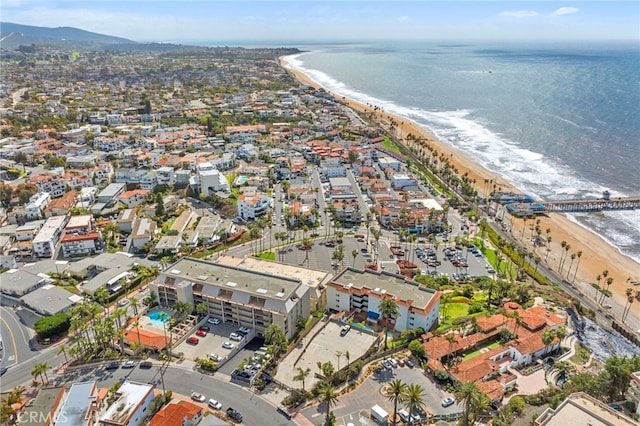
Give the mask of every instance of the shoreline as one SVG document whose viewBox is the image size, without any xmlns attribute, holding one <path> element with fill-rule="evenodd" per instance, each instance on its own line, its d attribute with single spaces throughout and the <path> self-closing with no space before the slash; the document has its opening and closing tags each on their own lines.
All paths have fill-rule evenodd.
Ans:
<svg viewBox="0 0 640 426">
<path fill-rule="evenodd" d="M 509 217 L 512 227 L 512 235 L 531 252 L 534 248 L 529 239 L 531 235 L 530 229 L 539 220 L 543 238 L 552 237 L 551 250 L 547 255 L 545 247 L 537 248 L 536 253 L 548 266 L 557 271 L 561 253 L 566 254 L 562 275 L 570 281 L 588 297 L 595 298 L 595 291 L 589 283 L 597 283 L 596 277 L 607 269 L 609 277 L 615 279 L 610 287 L 612 302 L 624 308 L 627 297 L 625 292 L 628 287 L 635 292 L 640 290 L 640 286 L 633 286 L 629 282 L 640 281 L 640 263 L 625 255 L 599 235 L 571 220 L 563 214 L 549 212 L 549 215 L 534 218 L 525 224 L 523 220 Z M 479 194 L 485 195 L 492 190 L 485 182 L 491 182 L 506 191 L 522 192 L 510 182 L 499 175 L 474 162 L 459 150 L 437 138 L 427 130 L 409 119 L 388 113 L 378 109 L 374 112 L 378 125 L 390 134 L 389 125 L 392 119 L 397 123 L 395 134 L 406 145 L 406 136 L 412 134 L 424 139 L 440 153 L 446 155 L 461 176 L 467 173 L 470 179 L 475 179 L 475 187 Z M 290 67 L 285 56 L 278 59 L 282 67 L 289 72 L 301 83 L 332 93 L 300 70 Z M 358 112 L 372 113 L 371 107 L 353 99 L 333 93 L 346 106 Z M 640 321 L 640 309 L 630 309 L 629 318 L 634 317 L 636 321 Z M 564 240 L 570 247 L 568 253 L 560 246 Z M 567 277 L 567 269 L 571 265 L 570 278 Z M 577 254 L 572 264 L 570 255 Z M 578 250 L 582 252 L 579 260 L 577 256 Z M 550 233 L 545 233 L 548 228 Z M 525 226 L 529 229 L 523 230 Z"/>
</svg>

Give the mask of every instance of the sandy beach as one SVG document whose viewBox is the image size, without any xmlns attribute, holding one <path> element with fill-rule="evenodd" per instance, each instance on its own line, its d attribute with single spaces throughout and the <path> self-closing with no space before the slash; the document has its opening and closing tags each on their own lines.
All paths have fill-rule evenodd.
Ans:
<svg viewBox="0 0 640 426">
<path fill-rule="evenodd" d="M 640 281 L 640 264 L 626 256 L 592 232 L 572 222 L 563 214 L 552 213 L 548 216 L 543 216 L 527 221 L 526 226 L 522 219 L 511 218 L 513 235 L 524 243 L 528 250 L 533 251 L 530 227 L 539 218 L 543 237 L 551 236 L 550 251 L 546 259 L 549 266 L 558 271 L 561 252 L 565 252 L 560 245 L 564 240 L 570 247 L 563 269 L 563 275 L 567 278 L 567 271 L 571 261 L 571 253 L 582 252 L 574 281 L 573 279 L 578 261 L 577 255 L 572 265 L 570 277 L 579 289 L 583 289 L 587 297 L 595 298 L 595 292 L 588 283 L 597 283 L 597 276 L 606 270 L 614 280 L 609 289 L 612 293 L 612 301 L 624 308 L 627 297 L 625 292 L 628 287 L 640 292 L 640 286 L 632 286 L 629 282 Z M 472 161 L 455 148 L 439 140 L 417 124 L 402 117 L 394 116 L 383 111 L 376 111 L 377 122 L 388 130 L 392 118 L 397 124 L 394 134 L 396 138 L 406 141 L 406 136 L 410 134 L 426 139 L 430 145 L 446 156 L 459 172 L 460 176 L 467 173 L 470 179 L 475 180 L 477 193 L 485 195 L 485 180 L 493 182 L 504 191 L 521 192 L 509 182 Z M 303 83 L 318 88 L 322 87 L 302 72 L 287 67 L 283 57 L 282 65 Z M 371 112 L 371 107 L 336 94 L 337 98 L 354 110 L 362 112 Z M 629 315 L 640 321 L 640 302 L 636 301 L 633 306 Z M 546 254 L 546 248 L 537 248 L 536 252 L 544 261 Z M 523 225 L 527 228 L 523 234 L 522 229 Z M 550 228 L 550 234 L 545 232 Z"/>
</svg>

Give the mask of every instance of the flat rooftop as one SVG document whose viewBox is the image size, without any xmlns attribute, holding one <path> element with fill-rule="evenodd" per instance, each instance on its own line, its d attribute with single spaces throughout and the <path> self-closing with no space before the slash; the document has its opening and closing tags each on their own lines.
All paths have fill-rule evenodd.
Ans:
<svg viewBox="0 0 640 426">
<path fill-rule="evenodd" d="M 128 418 L 133 414 L 135 410 L 145 399 L 150 392 L 153 392 L 153 386 L 151 385 L 135 382 L 127 380 L 122 384 L 117 393 L 118 397 L 108 409 L 101 417 L 101 420 L 109 420 L 117 423 L 124 424 L 128 423 Z"/>
<path fill-rule="evenodd" d="M 537 424 L 541 426 L 555 426 L 578 425 L 603 426 L 613 426 L 638 425 L 638 423 L 616 411 L 615 411 L 599 401 L 583 393 L 569 395 L 555 410 L 547 409 L 541 416 L 536 419 Z"/>
<path fill-rule="evenodd" d="M 228 266 L 241 268 L 257 272 L 280 276 L 298 280 L 302 283 L 312 288 L 317 288 L 319 285 L 328 280 L 329 276 L 329 272 L 315 270 L 293 265 L 284 264 L 251 257 L 244 258 L 244 257 L 223 256 L 217 259 L 217 263 Z"/>
<path fill-rule="evenodd" d="M 92 404 L 96 403 L 97 397 L 97 389 L 95 380 L 85 382 L 77 382 L 72 385 L 67 394 L 63 406 L 57 419 L 56 425 L 68 425 L 72 426 L 89 425 L 90 418 L 87 418 Z"/>
<path fill-rule="evenodd" d="M 72 216 L 70 217 L 68 222 L 66 228 L 74 228 L 85 227 L 90 225 L 92 220 L 92 216 L 90 215 L 80 215 L 78 216 Z"/>
<path fill-rule="evenodd" d="M 166 270 L 161 274 L 181 280 L 191 280 L 195 282 L 204 283 L 233 291 L 239 291 L 263 298 L 269 298 L 279 300 L 286 300 L 295 293 L 296 288 L 301 284 L 299 280 L 253 270 L 204 261 L 186 257 L 181 259 Z"/>
<path fill-rule="evenodd" d="M 346 288 L 353 287 L 360 289 L 366 288 L 377 294 L 388 294 L 398 297 L 403 300 L 412 301 L 411 305 L 418 308 L 425 309 L 430 302 L 437 293 L 435 290 L 420 286 L 418 282 L 407 280 L 404 276 L 390 273 L 385 271 L 381 272 L 376 272 L 368 270 L 359 270 L 348 267 L 336 275 L 331 281 Z"/>
</svg>

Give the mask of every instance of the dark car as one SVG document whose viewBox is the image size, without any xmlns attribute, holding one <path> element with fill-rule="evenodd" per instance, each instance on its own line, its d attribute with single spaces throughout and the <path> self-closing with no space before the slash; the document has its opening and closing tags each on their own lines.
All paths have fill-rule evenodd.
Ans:
<svg viewBox="0 0 640 426">
<path fill-rule="evenodd" d="M 0 376 L 5 374 L 8 370 L 9 369 L 5 367 L 1 367 L 3 368 L 0 368 Z"/>
<path fill-rule="evenodd" d="M 153 367 L 153 363 L 150 361 L 144 361 L 139 364 L 139 368 L 144 369 L 149 369 Z"/>
<path fill-rule="evenodd" d="M 243 421 L 243 417 L 242 416 L 238 411 L 231 407 L 228 407 L 226 411 L 227 415 L 236 422 L 240 423 Z"/>
<path fill-rule="evenodd" d="M 119 368 L 120 366 L 119 362 L 115 361 L 110 361 L 112 362 L 107 363 L 105 367 L 105 370 L 114 370 Z"/>
</svg>

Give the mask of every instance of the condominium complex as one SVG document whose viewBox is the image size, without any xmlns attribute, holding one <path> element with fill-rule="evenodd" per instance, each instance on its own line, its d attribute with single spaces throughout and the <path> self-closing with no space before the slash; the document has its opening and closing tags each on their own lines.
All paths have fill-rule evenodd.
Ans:
<svg viewBox="0 0 640 426">
<path fill-rule="evenodd" d="M 296 333 L 296 322 L 299 317 L 307 318 L 310 314 L 310 288 L 299 280 L 271 274 L 189 258 L 182 258 L 162 273 L 150 286 L 151 291 L 155 293 L 160 304 L 171 308 L 175 302 L 191 303 L 195 306 L 203 302 L 207 307 L 209 315 L 219 318 L 224 322 L 245 326 L 253 328 L 258 336 L 262 336 L 266 328 L 272 323 L 281 327 L 289 339 Z"/>
<path fill-rule="evenodd" d="M 381 319 L 380 304 L 382 300 L 390 298 L 394 300 L 397 306 L 399 314 L 396 318 L 391 320 L 396 331 L 402 331 L 419 327 L 428 330 L 437 322 L 440 302 L 441 292 L 426 287 L 416 282 L 408 280 L 403 276 L 384 272 L 380 273 L 368 270 L 358 270 L 350 267 L 343 270 L 328 283 L 326 299 L 328 308 L 332 310 L 366 315 L 368 321 L 376 322 Z"/>
</svg>

